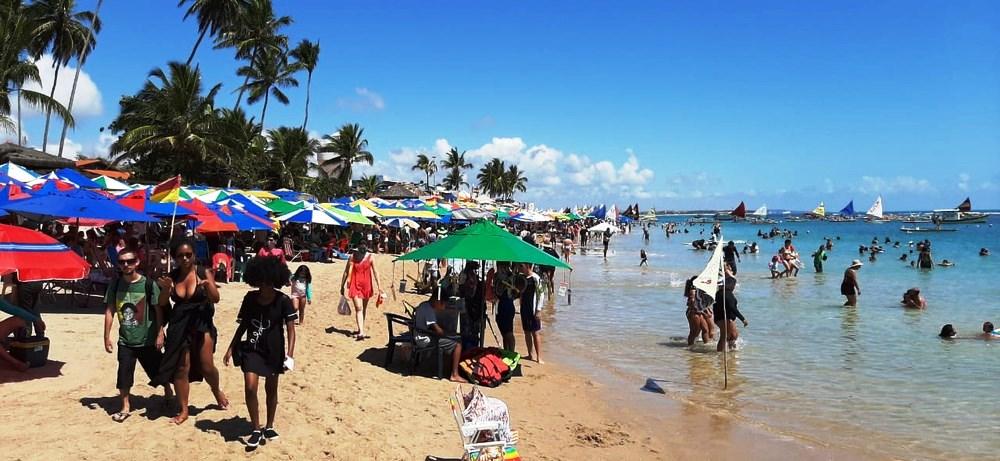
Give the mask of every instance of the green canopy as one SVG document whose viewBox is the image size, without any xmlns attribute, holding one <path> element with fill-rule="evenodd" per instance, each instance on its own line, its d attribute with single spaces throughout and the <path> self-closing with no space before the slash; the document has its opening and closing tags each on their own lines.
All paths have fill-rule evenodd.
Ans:
<svg viewBox="0 0 1000 461">
<path fill-rule="evenodd" d="M 442 258 L 451 259 L 504 261 L 545 265 L 568 269 L 573 269 L 563 261 L 550 255 L 494 224 L 485 220 L 481 220 L 445 238 L 401 256 L 396 260 L 430 260 Z"/>
<path fill-rule="evenodd" d="M 280 199 L 275 199 L 265 204 L 265 206 L 278 215 L 282 215 L 305 208 L 301 203 L 293 203 Z"/>
</svg>

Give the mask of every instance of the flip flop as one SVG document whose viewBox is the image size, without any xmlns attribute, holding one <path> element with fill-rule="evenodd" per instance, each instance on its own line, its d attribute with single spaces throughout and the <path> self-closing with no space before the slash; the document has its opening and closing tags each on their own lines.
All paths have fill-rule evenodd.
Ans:
<svg viewBox="0 0 1000 461">
<path fill-rule="evenodd" d="M 123 412 L 119 412 L 112 415 L 112 420 L 116 422 L 121 423 L 125 421 L 130 415 L 130 413 Z"/>
</svg>

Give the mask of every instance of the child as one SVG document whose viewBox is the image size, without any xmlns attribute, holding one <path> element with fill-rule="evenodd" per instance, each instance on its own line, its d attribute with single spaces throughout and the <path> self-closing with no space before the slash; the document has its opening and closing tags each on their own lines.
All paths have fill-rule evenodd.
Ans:
<svg viewBox="0 0 1000 461">
<path fill-rule="evenodd" d="M 254 449 L 264 441 L 274 440 L 279 437 L 273 426 L 278 401 L 277 390 L 279 375 L 286 370 L 292 370 L 294 365 L 293 357 L 296 337 L 294 323 L 298 315 L 292 307 L 291 299 L 279 290 L 289 279 L 290 274 L 284 261 L 276 257 L 255 257 L 248 262 L 244 276 L 245 282 L 258 290 L 248 293 L 244 298 L 237 319 L 239 325 L 223 359 L 227 366 L 233 357 L 233 362 L 241 368 L 244 374 L 246 403 L 253 429 L 245 444 Z M 266 405 L 266 426 L 260 424 L 257 392 L 259 377 L 265 377 Z M 287 329 L 287 352 L 285 347 Z"/>
<path fill-rule="evenodd" d="M 291 288 L 291 297 L 293 309 L 297 311 L 299 316 L 296 323 L 301 326 L 304 321 L 304 313 L 306 305 L 311 303 L 312 299 L 311 280 L 311 274 L 309 268 L 305 265 L 300 265 L 296 270 L 290 280 Z"/>
</svg>

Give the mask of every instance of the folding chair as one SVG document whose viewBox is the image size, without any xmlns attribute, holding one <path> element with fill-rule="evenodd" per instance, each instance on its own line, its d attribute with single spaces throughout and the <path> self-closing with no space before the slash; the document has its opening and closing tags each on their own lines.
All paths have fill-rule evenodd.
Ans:
<svg viewBox="0 0 1000 461">
<path fill-rule="evenodd" d="M 302 261 L 302 255 L 308 253 L 308 250 L 294 250 L 291 239 L 287 237 L 283 239 L 284 252 L 287 259 L 291 262 L 298 260 Z"/>
</svg>

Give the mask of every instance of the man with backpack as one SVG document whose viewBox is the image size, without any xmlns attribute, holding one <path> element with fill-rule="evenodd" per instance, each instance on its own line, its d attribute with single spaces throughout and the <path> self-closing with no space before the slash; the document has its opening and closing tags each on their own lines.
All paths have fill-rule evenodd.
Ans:
<svg viewBox="0 0 1000 461">
<path fill-rule="evenodd" d="M 114 317 L 119 321 L 117 386 L 122 400 L 122 409 L 111 417 L 115 422 L 122 422 L 130 416 L 130 389 L 133 383 L 136 360 L 140 363 L 147 375 L 151 378 L 157 373 L 162 355 L 156 340 L 161 326 L 157 324 L 155 307 L 169 303 L 169 292 L 161 292 L 157 284 L 136 271 L 139 261 L 137 255 L 133 250 L 126 249 L 119 252 L 117 259 L 120 276 L 109 284 L 105 299 L 104 343 L 106 352 L 112 353 L 113 347 L 110 335 Z M 164 398 L 169 401 L 173 396 L 169 385 L 165 385 Z"/>
</svg>

